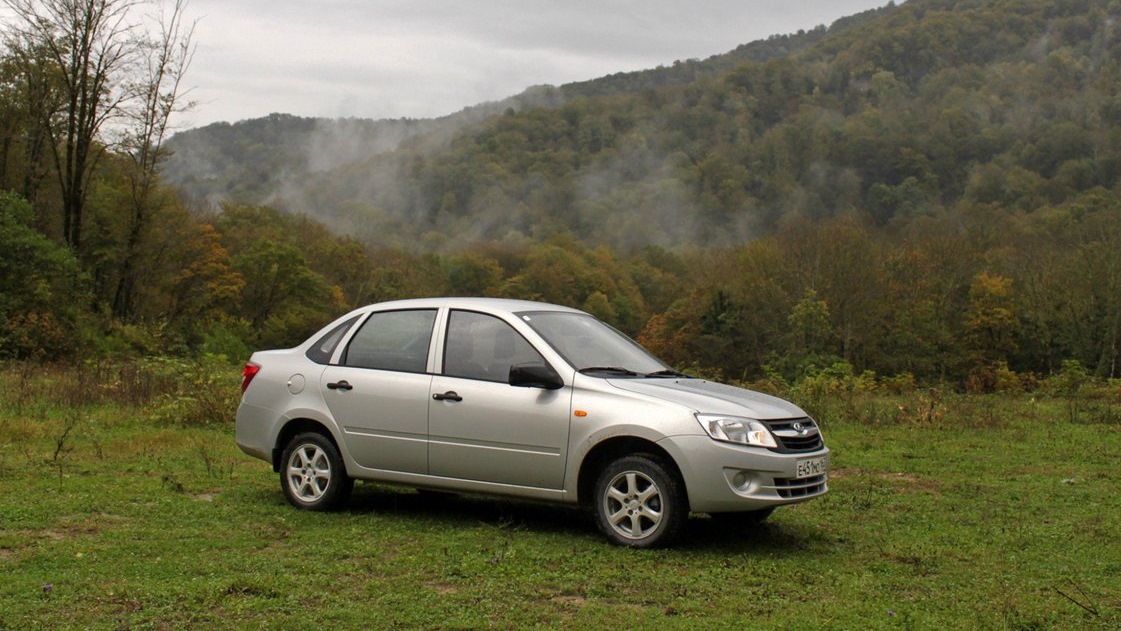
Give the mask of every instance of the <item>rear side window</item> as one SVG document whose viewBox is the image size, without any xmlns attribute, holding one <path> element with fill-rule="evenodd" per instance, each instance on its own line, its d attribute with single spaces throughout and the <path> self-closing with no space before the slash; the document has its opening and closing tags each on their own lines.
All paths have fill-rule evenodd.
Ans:
<svg viewBox="0 0 1121 631">
<path fill-rule="evenodd" d="M 316 341 L 305 353 L 306 357 L 314 362 L 321 364 L 328 364 L 336 348 L 340 341 L 359 318 L 359 315 L 345 321 L 332 329 Z"/>
<path fill-rule="evenodd" d="M 343 356 L 342 363 L 347 366 L 375 369 L 422 373 L 426 371 L 428 352 L 436 315 L 435 309 L 384 312 L 372 314 L 352 338 Z"/>
</svg>

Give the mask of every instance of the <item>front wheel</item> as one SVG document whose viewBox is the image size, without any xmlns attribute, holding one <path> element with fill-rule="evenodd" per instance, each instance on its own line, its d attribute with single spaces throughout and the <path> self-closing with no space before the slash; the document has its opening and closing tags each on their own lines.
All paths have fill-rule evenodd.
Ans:
<svg viewBox="0 0 1121 631">
<path fill-rule="evenodd" d="M 353 479 L 348 478 L 338 450 L 332 442 L 319 433 L 309 432 L 297 435 L 289 442 L 282 455 L 280 477 L 281 485 L 288 502 L 301 509 L 320 511 L 331 510 L 338 507 L 348 498 L 353 487 Z"/>
<path fill-rule="evenodd" d="M 617 459 L 607 466 L 600 474 L 595 487 L 595 501 L 597 522 L 601 530 L 612 543 L 629 547 L 646 548 L 668 545 L 679 533 L 688 516 L 686 496 L 682 485 L 672 468 L 659 459 L 645 455 L 633 455 Z"/>
</svg>

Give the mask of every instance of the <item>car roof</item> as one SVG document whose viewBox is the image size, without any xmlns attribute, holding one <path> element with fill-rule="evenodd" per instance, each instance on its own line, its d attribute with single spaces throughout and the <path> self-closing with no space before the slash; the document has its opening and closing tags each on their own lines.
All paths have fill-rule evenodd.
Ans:
<svg viewBox="0 0 1121 631">
<path fill-rule="evenodd" d="M 443 307 L 494 312 L 512 313 L 549 311 L 577 313 L 584 313 L 580 310 L 564 306 L 541 302 L 500 298 L 466 297 L 437 297 L 431 298 L 408 299 L 385 302 L 368 305 L 367 309 L 380 311 L 384 310 L 430 308 L 438 308 Z"/>
</svg>

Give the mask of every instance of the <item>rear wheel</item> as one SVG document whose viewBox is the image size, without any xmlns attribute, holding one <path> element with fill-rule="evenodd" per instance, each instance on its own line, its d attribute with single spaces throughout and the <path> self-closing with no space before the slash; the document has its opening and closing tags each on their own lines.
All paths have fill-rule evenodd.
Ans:
<svg viewBox="0 0 1121 631">
<path fill-rule="evenodd" d="M 335 509 L 347 500 L 353 487 L 353 479 L 348 477 L 338 451 L 334 444 L 320 433 L 308 432 L 297 435 L 290 440 L 282 455 L 280 477 L 281 485 L 288 502 L 301 509 L 323 511 Z"/>
<path fill-rule="evenodd" d="M 688 516 L 686 494 L 675 472 L 661 460 L 647 455 L 633 455 L 616 459 L 601 472 L 595 487 L 595 501 L 597 522 L 601 530 L 612 543 L 629 547 L 646 548 L 668 545 L 679 533 Z"/>
</svg>

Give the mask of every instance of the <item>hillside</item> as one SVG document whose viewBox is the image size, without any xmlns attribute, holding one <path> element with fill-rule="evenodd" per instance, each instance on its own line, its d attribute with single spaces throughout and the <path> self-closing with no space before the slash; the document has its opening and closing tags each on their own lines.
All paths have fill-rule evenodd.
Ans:
<svg viewBox="0 0 1121 631">
<path fill-rule="evenodd" d="M 183 190 L 188 197 L 215 203 L 227 200 L 248 203 L 270 203 L 319 215 L 318 209 L 296 208 L 284 200 L 304 195 L 300 189 L 310 175 L 349 165 L 357 165 L 398 148 L 404 141 L 416 141 L 412 149 L 438 154 L 456 135 L 471 126 L 510 111 L 518 112 L 540 108 L 555 109 L 580 98 L 633 94 L 691 83 L 703 78 L 720 76 L 744 62 L 763 62 L 808 49 L 824 39 L 853 28 L 894 8 L 890 6 L 840 19 L 828 28 L 821 26 L 794 34 L 776 35 L 740 46 L 730 52 L 701 60 L 691 59 L 643 71 L 621 73 L 560 86 L 535 86 L 507 99 L 475 105 L 453 114 L 435 119 L 402 119 L 392 120 L 304 118 L 280 113 L 235 123 L 221 122 L 179 133 L 168 143 L 174 153 L 165 166 L 165 179 Z M 341 214 L 338 208 L 328 210 L 328 216 Z"/>
<path fill-rule="evenodd" d="M 449 142 L 422 141 L 440 121 L 367 123 L 371 129 L 394 129 L 402 143 L 391 151 L 364 156 L 330 148 L 325 170 L 294 161 L 298 168 L 275 167 L 265 160 L 236 160 L 245 166 L 232 181 L 253 183 L 226 191 L 312 215 L 370 243 L 412 245 L 423 235 L 426 247 L 447 247 L 478 239 L 516 239 L 569 231 L 585 241 L 623 246 L 733 243 L 766 232 L 783 218 L 869 213 L 881 225 L 968 204 L 990 204 L 1025 211 L 1060 202 L 1096 186 L 1115 187 L 1120 172 L 1119 127 L 1117 9 L 1090 0 L 984 1 L 912 0 L 830 28 L 803 33 L 783 45 L 756 43 L 757 61 L 739 61 L 734 55 L 561 88 L 561 95 L 540 88 L 537 99 L 552 100 L 551 107 L 502 107 L 502 113 L 456 129 Z M 172 170 L 173 182 L 190 182 L 192 175 Z"/>
</svg>

